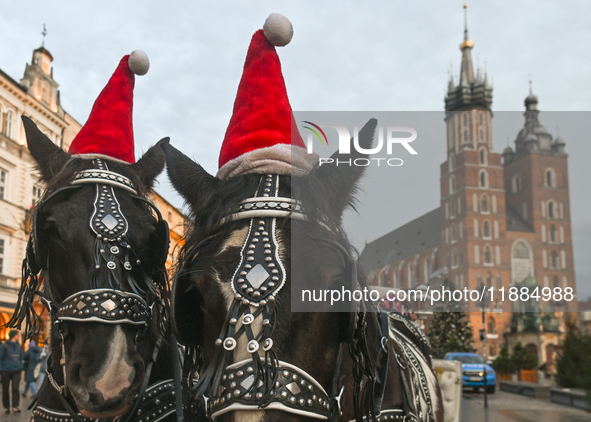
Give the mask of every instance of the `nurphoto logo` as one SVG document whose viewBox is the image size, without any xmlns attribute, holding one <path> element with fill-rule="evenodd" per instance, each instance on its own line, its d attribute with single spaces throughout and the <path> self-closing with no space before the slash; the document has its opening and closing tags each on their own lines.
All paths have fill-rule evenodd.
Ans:
<svg viewBox="0 0 591 422">
<path fill-rule="evenodd" d="M 306 142 L 308 154 L 314 154 L 314 140 L 318 139 L 320 143 L 328 145 L 328 138 L 323 128 L 331 128 L 337 131 L 338 139 L 338 151 L 341 156 L 340 158 L 320 157 L 319 162 L 320 166 L 328 164 L 339 166 L 358 166 L 365 167 L 373 164 L 378 166 L 385 165 L 396 167 L 403 165 L 404 161 L 400 158 L 392 156 L 395 144 L 401 145 L 406 151 L 412 155 L 418 154 L 410 144 L 417 139 L 417 132 L 414 128 L 399 126 L 387 126 L 385 130 L 382 126 L 377 127 L 375 136 L 378 144 L 371 148 L 363 148 L 359 142 L 359 127 L 353 126 L 353 137 L 347 127 L 340 125 L 316 124 L 309 121 L 303 121 L 307 126 L 302 126 L 308 130 Z M 346 158 L 342 158 L 351 153 L 351 138 L 353 141 L 353 147 L 358 153 L 366 155 L 368 157 Z M 384 143 L 386 147 L 386 156 L 375 156 L 381 153 L 383 155 Z"/>
</svg>

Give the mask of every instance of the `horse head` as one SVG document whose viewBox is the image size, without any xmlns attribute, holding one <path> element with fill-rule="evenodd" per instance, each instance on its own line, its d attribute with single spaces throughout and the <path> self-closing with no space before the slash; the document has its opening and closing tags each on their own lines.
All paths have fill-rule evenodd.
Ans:
<svg viewBox="0 0 591 422">
<path fill-rule="evenodd" d="M 161 310 L 161 294 L 167 290 L 164 266 L 168 249 L 168 227 L 155 208 L 145 198 L 166 161 L 161 146 L 169 141 L 164 139 L 148 150 L 134 165 L 99 156 L 90 158 L 71 156 L 52 143 L 29 118 L 23 118 L 29 148 L 47 189 L 35 210 L 32 233 L 23 267 L 23 300 L 17 313 L 21 322 L 25 317 L 31 324 L 34 318 L 27 314 L 26 306 L 43 283 L 43 297 L 50 311 L 52 326 L 51 335 L 52 365 L 49 390 L 58 389 L 65 407 L 75 405 L 83 416 L 91 418 L 113 417 L 129 411 L 145 384 L 159 335 L 148 327 L 155 327 Z"/>
<path fill-rule="evenodd" d="M 308 176 L 249 174 L 221 180 L 210 175 L 200 166 L 167 144 L 164 148 L 166 154 L 168 173 L 173 184 L 191 207 L 194 225 L 179 259 L 179 269 L 174 283 L 172 315 L 177 336 L 190 352 L 185 363 L 197 362 L 185 372 L 200 371 L 198 384 L 185 384 L 197 401 L 204 395 L 207 416 L 220 420 L 276 421 L 317 419 L 330 420 L 348 420 L 375 407 L 374 398 L 381 387 L 376 371 L 380 364 L 380 327 L 375 313 L 366 313 L 362 309 L 338 308 L 339 312 L 319 304 L 309 312 L 292 312 L 292 295 L 297 288 L 327 289 L 356 289 L 366 283 L 341 226 L 342 213 L 353 201 L 357 183 L 363 172 L 363 167 L 316 166 Z M 364 148 L 371 147 L 376 121 L 371 119 L 359 133 L 359 143 Z M 361 157 L 360 153 L 354 153 L 346 159 Z M 342 158 L 336 152 L 332 159 Z"/>
</svg>

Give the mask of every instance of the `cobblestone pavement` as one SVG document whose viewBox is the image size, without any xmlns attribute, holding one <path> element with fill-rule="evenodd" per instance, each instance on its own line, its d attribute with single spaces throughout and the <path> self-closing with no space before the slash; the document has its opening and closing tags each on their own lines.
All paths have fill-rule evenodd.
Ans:
<svg viewBox="0 0 591 422">
<path fill-rule="evenodd" d="M 496 394 L 488 395 L 488 409 L 484 409 L 484 393 L 472 393 L 464 392 L 462 403 L 461 422 L 591 422 L 591 413 L 586 411 L 553 403 L 548 400 L 537 399 L 497 390 Z"/>
</svg>

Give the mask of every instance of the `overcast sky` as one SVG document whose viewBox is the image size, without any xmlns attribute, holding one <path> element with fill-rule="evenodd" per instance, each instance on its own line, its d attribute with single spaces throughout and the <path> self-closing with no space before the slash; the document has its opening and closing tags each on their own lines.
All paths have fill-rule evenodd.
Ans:
<svg viewBox="0 0 591 422">
<path fill-rule="evenodd" d="M 32 1 L 0 3 L 0 68 L 19 81 L 26 65 L 31 60 L 32 50 L 40 46 L 43 23 L 47 26 L 46 48 L 54 55 L 54 78 L 60 85 L 62 106 L 82 124 L 86 120 L 93 103 L 123 55 L 139 48 L 147 51 L 152 63 L 148 75 L 136 79 L 134 119 L 137 155 L 164 136 L 170 136 L 172 144 L 201 163 L 210 173 L 216 173 L 218 152 L 230 115 L 250 38 L 271 12 L 281 12 L 292 21 L 295 34 L 291 44 L 278 50 L 293 110 L 442 111 L 449 70 L 456 76 L 460 65 L 459 45 L 463 36 L 463 1 L 296 1 L 216 2 L 194 1 L 67 1 L 60 2 Z M 586 111 L 591 109 L 591 1 L 474 1 L 469 3 L 469 27 L 475 65 L 485 66 L 494 86 L 493 111 L 522 111 L 530 77 L 542 111 Z M 580 293 L 591 294 L 591 220 L 589 191 L 591 147 L 587 135 L 578 139 L 565 139 L 569 157 L 575 262 Z M 444 132 L 439 143 L 428 146 L 434 159 L 416 162 L 428 169 L 422 197 L 401 191 L 401 208 L 390 214 L 382 227 L 385 233 L 439 206 L 438 164 L 445 160 Z M 173 193 L 166 179 L 162 177 L 158 191 L 179 207 L 183 201 Z M 494 133 L 494 149 L 499 152 L 506 146 L 507 135 L 513 140 L 516 134 Z M 380 234 L 357 232 L 353 241 L 374 240 Z M 554 135 L 556 127 L 546 126 Z"/>
</svg>

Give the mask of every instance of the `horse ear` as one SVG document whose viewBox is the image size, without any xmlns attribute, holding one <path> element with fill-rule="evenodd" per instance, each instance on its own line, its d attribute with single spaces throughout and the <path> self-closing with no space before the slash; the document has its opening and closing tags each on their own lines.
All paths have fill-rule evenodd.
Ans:
<svg viewBox="0 0 591 422">
<path fill-rule="evenodd" d="M 37 163 L 43 181 L 47 181 L 54 177 L 62 169 L 66 162 L 70 159 L 70 155 L 65 152 L 51 141 L 46 135 L 41 132 L 33 121 L 26 116 L 21 116 L 23 123 L 27 140 L 28 148 L 32 156 Z"/>
<path fill-rule="evenodd" d="M 329 202 L 330 209 L 334 212 L 336 216 L 340 216 L 347 205 L 350 205 L 357 187 L 357 183 L 365 171 L 365 166 L 337 166 L 329 164 L 325 164 L 315 168 L 310 175 L 310 180 L 313 185 L 320 187 L 326 193 L 326 197 Z M 377 125 L 377 120 L 372 118 L 364 126 L 358 134 L 359 144 L 362 149 L 369 149 L 372 145 L 375 129 Z M 331 157 L 335 164 L 337 160 L 344 161 L 353 161 L 358 158 L 364 158 L 368 155 L 358 152 L 354 147 L 350 154 L 341 154 L 337 150 Z"/>
<path fill-rule="evenodd" d="M 169 178 L 174 187 L 193 208 L 201 196 L 201 193 L 218 187 L 220 182 L 216 177 L 212 176 L 198 164 L 175 148 L 170 145 L 164 145 L 163 149 L 166 155 L 167 169 Z"/>
<path fill-rule="evenodd" d="M 151 188 L 155 179 L 162 171 L 166 161 L 163 149 L 163 145 L 168 145 L 170 139 L 167 137 L 162 139 L 156 144 L 150 148 L 148 150 L 136 163 L 132 164 L 132 166 L 138 173 L 143 184 L 148 187 Z"/>
</svg>

